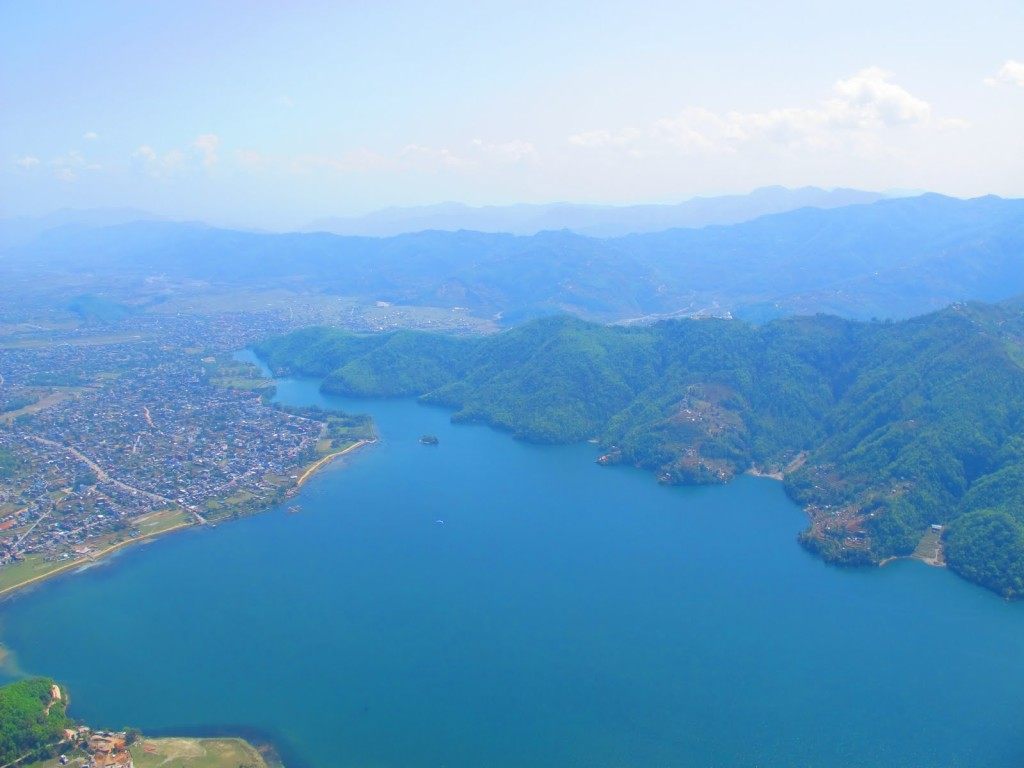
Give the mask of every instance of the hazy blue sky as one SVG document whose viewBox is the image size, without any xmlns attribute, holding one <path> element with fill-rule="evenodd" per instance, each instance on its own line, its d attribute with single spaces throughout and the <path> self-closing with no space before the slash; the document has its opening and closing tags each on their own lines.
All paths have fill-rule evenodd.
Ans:
<svg viewBox="0 0 1024 768">
<path fill-rule="evenodd" d="M 1024 195 L 1024 4 L 1020 0 L 804 2 L 361 2 L 24 2 L 0 3 L 0 191 L 4 214 L 39 213 L 61 207 L 128 206 L 228 223 L 285 226 L 323 215 L 360 212 L 383 206 L 459 200 L 475 204 L 564 200 L 611 202 L 671 201 L 771 184 L 931 189 L 958 195 Z"/>
</svg>

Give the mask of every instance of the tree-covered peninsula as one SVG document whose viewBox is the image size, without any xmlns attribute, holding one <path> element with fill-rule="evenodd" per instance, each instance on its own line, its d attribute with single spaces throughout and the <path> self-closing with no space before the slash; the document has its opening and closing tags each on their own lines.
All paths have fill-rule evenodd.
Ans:
<svg viewBox="0 0 1024 768">
<path fill-rule="evenodd" d="M 274 369 L 324 377 L 324 391 L 354 395 L 411 396 L 454 409 L 453 420 L 485 422 L 529 441 L 568 442 L 596 438 L 603 447 L 602 463 L 622 462 L 649 469 L 666 483 L 718 483 L 749 469 L 784 477 L 789 494 L 806 508 L 812 521 L 801 542 L 830 561 L 871 564 L 910 553 L 940 526 L 948 565 L 962 575 L 1011 598 L 1024 594 L 1024 315 L 1019 304 L 977 305 L 969 304 L 897 323 L 856 322 L 823 315 L 776 320 L 760 327 L 733 320 L 680 320 L 644 326 L 604 326 L 564 316 L 541 319 L 489 337 L 463 338 L 408 332 L 362 337 L 327 328 L 311 328 L 265 342 L 258 350 Z"/>
<path fill-rule="evenodd" d="M 38 677 L 20 680 L 0 686 L 0 765 L 4 768 L 59 768 L 66 765 L 102 768 L 154 768 L 171 765 L 182 768 L 278 768 L 282 764 L 270 744 L 257 748 L 243 739 L 230 737 L 203 738 L 183 737 L 144 738 L 138 729 L 130 728 L 120 731 L 93 729 L 67 716 L 68 690 L 49 678 Z"/>
<path fill-rule="evenodd" d="M 7 765 L 19 762 L 30 762 L 52 754 L 64 737 L 64 731 L 71 723 L 66 714 L 66 698 L 54 682 L 46 678 L 30 678 L 0 687 L 0 765 Z"/>
</svg>

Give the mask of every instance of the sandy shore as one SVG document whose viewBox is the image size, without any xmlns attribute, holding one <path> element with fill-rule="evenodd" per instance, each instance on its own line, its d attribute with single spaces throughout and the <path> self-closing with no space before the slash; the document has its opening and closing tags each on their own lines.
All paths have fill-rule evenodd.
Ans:
<svg viewBox="0 0 1024 768">
<path fill-rule="evenodd" d="M 297 479 L 296 487 L 300 487 L 317 471 L 335 459 L 341 456 L 352 452 L 364 446 L 375 442 L 375 440 L 361 440 L 344 449 L 326 455 L 307 467 Z"/>
<path fill-rule="evenodd" d="M 96 563 L 117 551 L 131 545 L 141 543 L 185 528 L 192 527 L 193 523 L 182 523 L 163 530 L 125 540 L 109 546 L 103 549 L 64 563 L 50 571 L 36 575 L 23 581 L 0 590 L 0 598 L 1 598 L 35 583 L 40 582 L 70 570 Z"/>
<path fill-rule="evenodd" d="M 74 569 L 97 563 L 123 548 L 148 541 L 183 529 L 193 527 L 196 523 L 188 522 L 172 526 L 165 529 L 121 541 L 97 551 L 60 564 L 52 570 L 27 578 L 23 581 L 0 589 L 0 599 L 19 590 Z M 342 450 L 326 455 L 307 467 L 300 475 L 295 487 L 301 486 L 317 471 L 338 457 L 352 452 L 368 444 L 375 442 L 374 440 L 362 440 Z"/>
<path fill-rule="evenodd" d="M 757 477 L 770 479 L 778 481 L 784 481 L 784 476 L 782 472 L 765 472 L 755 467 L 751 467 L 745 471 L 746 475 Z"/>
<path fill-rule="evenodd" d="M 893 562 L 904 560 L 915 560 L 923 563 L 931 567 L 943 568 L 948 567 L 940 549 L 932 556 L 923 556 L 918 554 L 914 554 L 898 556 L 891 556 L 881 559 L 878 564 L 878 567 L 883 567 Z"/>
</svg>

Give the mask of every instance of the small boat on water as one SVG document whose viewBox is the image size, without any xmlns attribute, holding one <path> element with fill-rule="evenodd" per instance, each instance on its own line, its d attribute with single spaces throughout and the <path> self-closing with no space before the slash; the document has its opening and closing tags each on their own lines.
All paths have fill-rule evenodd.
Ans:
<svg viewBox="0 0 1024 768">
<path fill-rule="evenodd" d="M 419 440 L 421 444 L 426 445 L 435 445 L 435 446 L 439 444 L 439 440 L 436 436 L 432 435 L 423 435 Z"/>
</svg>

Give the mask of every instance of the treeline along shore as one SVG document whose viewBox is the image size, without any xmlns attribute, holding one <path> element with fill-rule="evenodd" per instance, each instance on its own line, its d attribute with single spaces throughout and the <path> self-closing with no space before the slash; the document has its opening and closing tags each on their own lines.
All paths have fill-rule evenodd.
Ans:
<svg viewBox="0 0 1024 768">
<path fill-rule="evenodd" d="M 51 679 L 39 677 L 20 680 L 0 687 L 0 764 L 5 768 L 56 768 L 66 765 L 84 765 L 111 768 L 155 768 L 172 765 L 187 768 L 282 768 L 276 749 L 269 745 L 259 747 L 235 735 L 211 737 L 189 737 L 179 735 L 151 738 L 131 727 L 116 731 L 93 728 L 73 719 L 68 714 L 70 698 L 67 689 Z"/>
<path fill-rule="evenodd" d="M 664 321 L 642 326 L 606 326 L 564 316 L 540 319 L 491 336 L 470 338 L 409 331 L 363 336 L 325 327 L 303 329 L 258 345 L 257 351 L 275 371 L 323 377 L 322 390 L 352 396 L 408 396 L 452 408 L 454 421 L 481 421 L 533 442 L 571 442 L 597 438 L 605 464 L 625 463 L 650 470 L 664 483 L 721 483 L 746 470 L 783 477 L 788 494 L 806 509 L 811 521 L 800 542 L 832 562 L 869 565 L 913 553 L 925 537 L 938 537 L 947 564 L 960 575 L 1011 598 L 1024 594 L 1024 311 L 1017 301 L 997 305 L 957 304 L 939 312 L 899 322 L 859 322 L 823 315 L 775 320 L 761 326 L 723 319 Z"/>
</svg>

